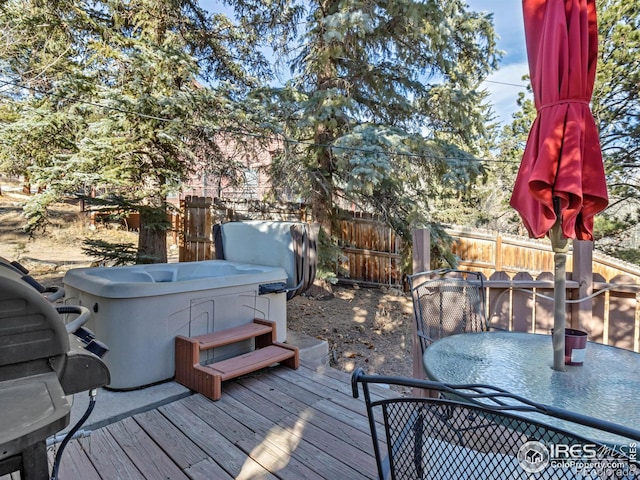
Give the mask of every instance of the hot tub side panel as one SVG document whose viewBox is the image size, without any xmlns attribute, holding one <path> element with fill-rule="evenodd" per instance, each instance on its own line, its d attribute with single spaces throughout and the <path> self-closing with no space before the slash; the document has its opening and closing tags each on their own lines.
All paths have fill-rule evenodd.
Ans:
<svg viewBox="0 0 640 480">
<path fill-rule="evenodd" d="M 276 322 L 278 341 L 286 341 L 286 294 L 258 295 L 258 284 L 135 298 L 107 298 L 88 293 L 65 284 L 66 304 L 87 306 L 93 313 L 87 325 L 95 334 L 97 338 L 109 346 L 110 351 L 104 359 L 111 373 L 109 388 L 122 390 L 138 388 L 172 378 L 175 373 L 175 353 L 174 340 L 176 335 L 193 336 L 219 331 L 249 322 L 256 318 L 264 318 Z M 248 341 L 207 351 L 201 360 L 205 363 L 248 352 L 253 349 L 253 341 Z"/>
</svg>

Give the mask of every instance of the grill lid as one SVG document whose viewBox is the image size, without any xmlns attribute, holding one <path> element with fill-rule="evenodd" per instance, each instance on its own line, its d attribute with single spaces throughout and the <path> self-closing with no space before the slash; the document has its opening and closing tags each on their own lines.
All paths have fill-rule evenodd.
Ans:
<svg viewBox="0 0 640 480">
<path fill-rule="evenodd" d="M 7 268 L 0 268 L 0 367 L 14 364 L 64 355 L 69 349 L 69 341 L 65 327 L 53 305 L 43 298 L 37 290 L 25 282 L 17 271 Z M 0 381 L 4 380 L 2 370 L 0 368 Z"/>
</svg>

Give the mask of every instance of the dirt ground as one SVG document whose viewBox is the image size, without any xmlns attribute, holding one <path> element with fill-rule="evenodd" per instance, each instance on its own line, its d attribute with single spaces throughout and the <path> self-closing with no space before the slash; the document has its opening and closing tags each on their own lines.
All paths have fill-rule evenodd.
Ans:
<svg viewBox="0 0 640 480">
<path fill-rule="evenodd" d="M 412 314 L 411 302 L 407 295 L 393 289 L 341 287 L 333 287 L 333 294 L 312 296 L 303 295 L 288 301 L 288 328 L 321 339 L 328 341 L 331 366 L 350 373 L 357 367 L 361 367 L 368 373 L 411 376 L 412 370 L 411 354 Z"/>
<path fill-rule="evenodd" d="M 308 293 L 290 300 L 287 305 L 288 329 L 328 341 L 330 365 L 349 373 L 359 366 L 369 373 L 411 376 L 412 371 L 411 354 L 412 310 L 410 298 L 399 290 L 333 286 L 329 289 L 313 287 Z M 23 231 L 22 206 L 27 197 L 19 193 L 17 186 L 2 183 L 0 199 L 0 256 L 11 261 L 16 260 L 26 267 L 35 279 L 46 285 L 60 285 L 67 269 L 90 266 L 96 260 L 84 254 L 81 249 L 83 239 L 89 237 L 121 242 L 128 240 L 135 243 L 137 234 L 112 227 L 93 227 L 73 202 L 56 205 L 52 217 L 53 223 L 44 234 L 31 238 Z M 169 253 L 170 261 L 177 261 L 177 252 L 174 247 Z"/>
</svg>

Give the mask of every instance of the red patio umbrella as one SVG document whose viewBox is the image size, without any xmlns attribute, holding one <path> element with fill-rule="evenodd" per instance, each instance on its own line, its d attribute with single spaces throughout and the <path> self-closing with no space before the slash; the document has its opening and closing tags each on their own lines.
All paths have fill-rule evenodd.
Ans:
<svg viewBox="0 0 640 480">
<path fill-rule="evenodd" d="M 524 24 L 530 74 L 537 114 L 531 129 L 510 203 L 520 214 L 530 236 L 534 238 L 550 236 L 555 254 L 554 369 L 564 370 L 565 274 L 567 239 L 592 240 L 594 216 L 608 205 L 608 197 L 597 128 L 589 107 L 595 80 L 598 42 L 595 0 L 523 0 Z"/>
</svg>

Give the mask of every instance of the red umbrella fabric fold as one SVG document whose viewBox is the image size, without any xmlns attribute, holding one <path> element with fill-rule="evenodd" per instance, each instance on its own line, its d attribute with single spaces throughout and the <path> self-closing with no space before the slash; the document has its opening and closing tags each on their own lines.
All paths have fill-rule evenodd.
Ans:
<svg viewBox="0 0 640 480">
<path fill-rule="evenodd" d="M 531 238 L 544 238 L 556 221 L 554 198 L 559 202 L 564 238 L 592 240 L 594 216 L 608 206 L 608 197 L 598 133 L 589 105 L 595 79 L 598 41 L 595 0 L 523 0 L 524 24 L 530 73 L 537 115 L 531 129 L 510 203 L 520 214 Z"/>
</svg>

